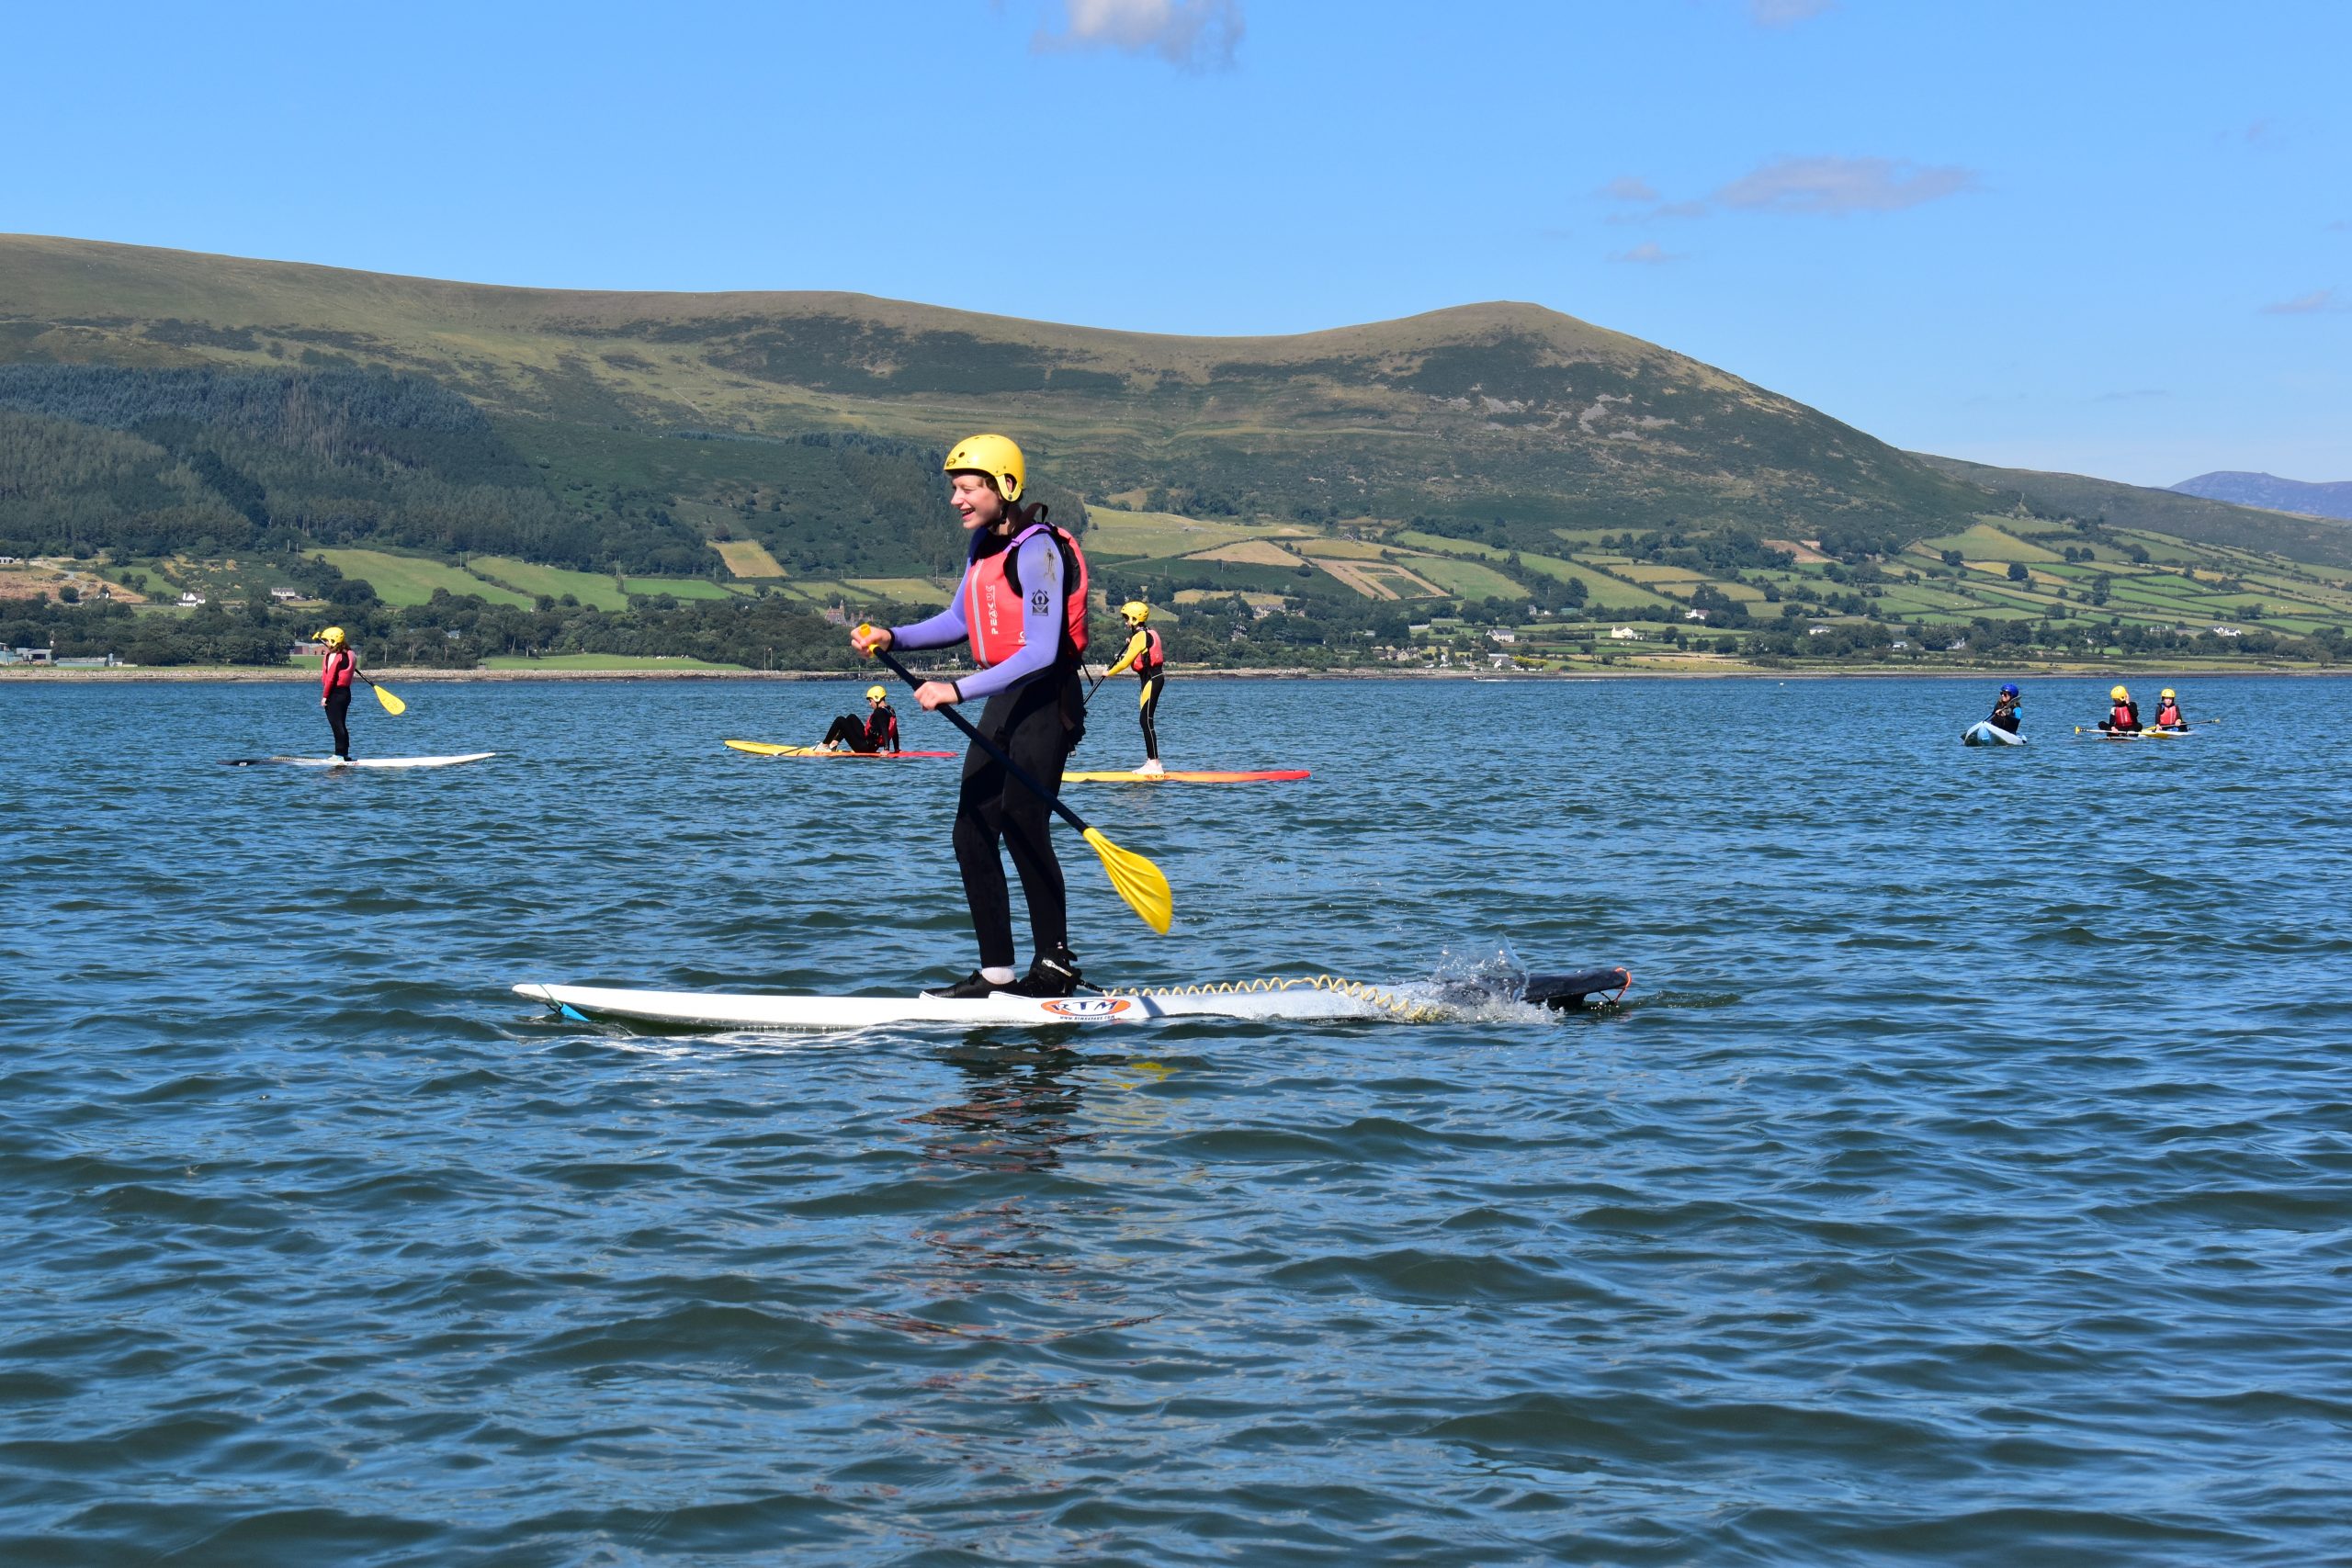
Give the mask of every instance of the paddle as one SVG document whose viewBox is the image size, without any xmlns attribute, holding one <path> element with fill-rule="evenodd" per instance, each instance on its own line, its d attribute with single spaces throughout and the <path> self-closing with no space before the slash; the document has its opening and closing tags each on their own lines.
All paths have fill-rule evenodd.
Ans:
<svg viewBox="0 0 2352 1568">
<path fill-rule="evenodd" d="M 363 673 L 359 678 L 367 682 L 386 712 L 393 716 L 399 716 L 404 713 L 407 705 L 404 701 Z"/>
<path fill-rule="evenodd" d="M 1115 890 L 1149 927 L 1165 935 L 1172 918 L 1172 893 L 1167 878 L 1150 860 L 1117 845 L 1048 792 L 950 705 L 937 708 L 1013 776 L 1075 828 L 1098 854 Z M 871 652 L 912 689 L 922 683 L 887 649 L 877 648 Z"/>
</svg>

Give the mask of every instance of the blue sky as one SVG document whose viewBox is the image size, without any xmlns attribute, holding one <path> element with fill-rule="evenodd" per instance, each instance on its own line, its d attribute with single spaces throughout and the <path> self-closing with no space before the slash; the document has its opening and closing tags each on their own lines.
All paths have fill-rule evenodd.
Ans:
<svg viewBox="0 0 2352 1568">
<path fill-rule="evenodd" d="M 2092 0 L 1462 0 L 1447 6 L 1387 0 L 874 0 L 865 6 L 714 4 L 93 5 L 23 0 L 11 8 L 9 91 L 0 98 L 0 228 L 498 283 L 661 289 L 842 288 L 1022 316 L 1166 333 L 1266 333 L 1341 325 L 1487 299 L 1529 299 L 1708 360 L 1910 448 L 2161 484 L 2219 467 L 2352 479 L 2352 4 L 2333 0 L 2208 4 Z"/>
</svg>

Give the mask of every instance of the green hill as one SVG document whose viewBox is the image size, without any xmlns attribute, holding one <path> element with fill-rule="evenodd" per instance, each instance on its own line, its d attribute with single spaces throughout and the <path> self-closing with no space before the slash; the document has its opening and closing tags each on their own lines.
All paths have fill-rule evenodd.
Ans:
<svg viewBox="0 0 2352 1568">
<path fill-rule="evenodd" d="M 2245 506 L 2161 489 L 2135 486 L 2078 475 L 2005 468 L 1915 453 L 1923 463 L 2008 501 L 2022 501 L 2028 508 L 2046 517 L 2159 532 L 2191 540 L 2342 566 L 2352 566 L 2352 525 Z"/>
<path fill-rule="evenodd" d="M 1531 305 L 1492 303 L 1333 331 L 1272 338 L 1178 338 L 1042 323 L 835 293 L 637 294 L 494 288 L 59 239 L 0 236 L 0 362 L 276 372 L 357 369 L 431 379 L 477 404 L 503 439 L 556 484 L 616 483 L 650 505 L 802 503 L 788 449 L 809 434 L 862 434 L 933 450 L 977 427 L 1017 430 L 1046 474 L 1071 492 L 1201 515 L 1495 521 L 1530 549 L 1554 526 L 1702 526 L 1875 543 L 1935 531 L 1979 504 L 1963 485 L 1818 412 L 1670 351 Z"/>
<path fill-rule="evenodd" d="M 1172 651 L 1188 661 L 1330 665 L 1451 652 L 1570 663 L 1702 649 L 1708 657 L 1921 659 L 1926 653 L 2336 658 L 2352 610 L 2352 528 L 2165 491 L 1905 454 L 1773 392 L 1667 350 L 1534 306 L 1496 303 L 1283 338 L 1173 338 L 1026 321 L 843 294 L 628 294 L 503 288 L 71 241 L 0 235 L 0 555 L 29 558 L 0 581 L 0 640 L 137 654 L 143 663 L 246 656 L 316 618 L 270 599 L 284 589 L 401 657 L 433 662 L 585 656 L 804 667 L 844 660 L 839 621 L 941 601 L 963 554 L 937 474 L 947 442 L 978 428 L 1018 434 L 1057 519 L 1083 530 L 1102 592 L 1169 605 Z"/>
</svg>

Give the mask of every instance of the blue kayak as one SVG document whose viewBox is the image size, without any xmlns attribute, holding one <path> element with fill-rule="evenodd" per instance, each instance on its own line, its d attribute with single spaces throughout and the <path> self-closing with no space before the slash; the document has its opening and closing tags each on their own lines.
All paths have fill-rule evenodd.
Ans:
<svg viewBox="0 0 2352 1568">
<path fill-rule="evenodd" d="M 1970 746 L 2021 745 L 2027 743 L 2022 736 L 2004 729 L 1987 721 L 1979 721 L 1962 733 L 1963 744 Z"/>
</svg>

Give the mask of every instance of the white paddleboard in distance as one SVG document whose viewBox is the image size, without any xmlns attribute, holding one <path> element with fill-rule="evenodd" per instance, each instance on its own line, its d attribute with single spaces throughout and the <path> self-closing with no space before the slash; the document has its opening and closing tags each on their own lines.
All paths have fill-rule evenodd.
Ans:
<svg viewBox="0 0 2352 1568">
<path fill-rule="evenodd" d="M 438 756 L 401 758 L 365 758 L 348 761 L 334 757 L 301 757 L 282 755 L 259 758 L 229 760 L 224 765 L 233 766 L 282 765 L 314 768 L 408 769 L 447 767 L 495 757 L 495 752 L 482 752 Z"/>
<path fill-rule="evenodd" d="M 1395 1010 L 1367 997 L 1303 986 L 1279 990 L 1037 998 L 1001 993 L 980 998 L 956 999 L 930 997 L 829 997 L 651 991 L 525 983 L 513 987 L 514 993 L 581 1019 L 711 1030 L 797 1032 L 841 1032 L 895 1026 L 968 1027 L 991 1025 L 1132 1024 L 1170 1018 L 1219 1018 L 1247 1021 L 1332 1021 L 1399 1017 Z"/>
</svg>

